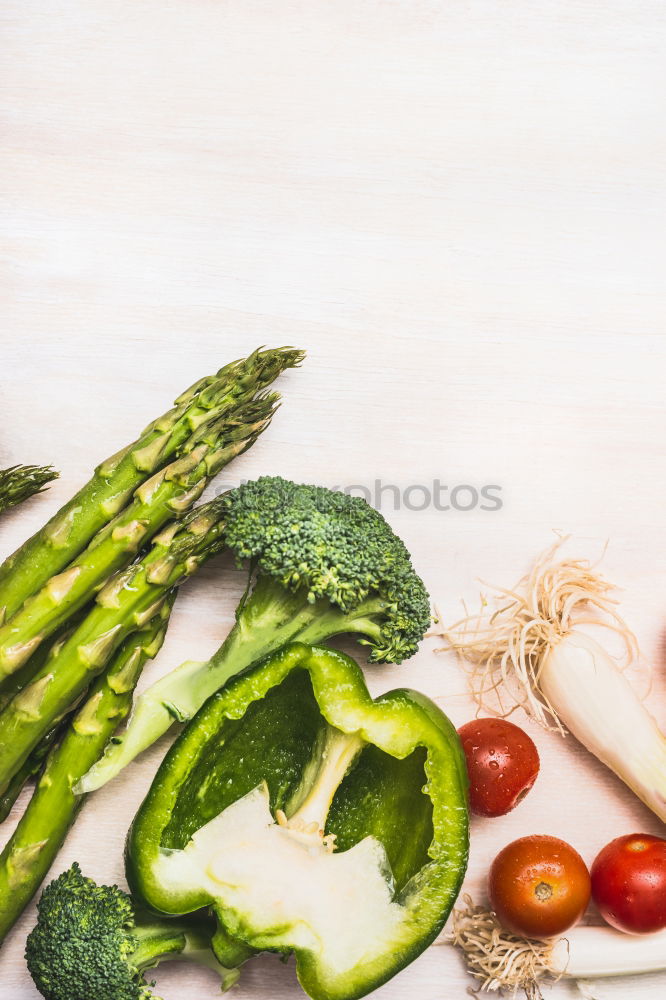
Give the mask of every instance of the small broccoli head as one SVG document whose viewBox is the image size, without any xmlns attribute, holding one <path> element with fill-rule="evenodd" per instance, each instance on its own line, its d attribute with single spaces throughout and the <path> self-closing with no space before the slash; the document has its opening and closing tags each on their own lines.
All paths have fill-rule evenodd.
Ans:
<svg viewBox="0 0 666 1000">
<path fill-rule="evenodd" d="M 430 623 L 429 599 L 424 584 L 413 568 L 408 550 L 381 515 L 363 499 L 318 486 L 302 485 L 277 477 L 261 477 L 227 493 L 226 541 L 240 562 L 248 558 L 262 574 L 268 575 L 290 590 L 304 589 L 310 602 L 325 597 L 353 622 L 355 610 L 359 609 L 359 622 L 365 613 L 378 626 L 361 641 L 371 647 L 370 660 L 400 662 L 413 654 Z"/>
<path fill-rule="evenodd" d="M 70 869 L 62 874 L 45 889 L 38 905 L 38 922 L 27 939 L 26 961 L 35 984 L 42 995 L 49 1000 L 144 1000 L 153 996 L 141 973 L 132 960 L 136 945 L 133 929 L 135 925 L 133 907 L 130 897 L 116 886 L 99 886 L 92 880 L 83 876 L 75 862 Z"/>
</svg>

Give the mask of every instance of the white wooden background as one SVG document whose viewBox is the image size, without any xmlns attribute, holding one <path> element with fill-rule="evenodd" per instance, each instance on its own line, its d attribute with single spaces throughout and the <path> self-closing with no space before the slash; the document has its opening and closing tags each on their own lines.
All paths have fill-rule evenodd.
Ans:
<svg viewBox="0 0 666 1000">
<path fill-rule="evenodd" d="M 225 478 L 272 473 L 329 484 L 500 483 L 505 506 L 499 512 L 384 511 L 403 536 L 446 617 L 457 616 L 459 597 L 475 598 L 478 577 L 510 583 L 560 528 L 576 535 L 571 551 L 594 558 L 609 539 L 605 569 L 623 588 L 623 608 L 655 670 L 651 707 L 666 726 L 666 608 L 664 422 L 666 8 L 660 0 L 118 0 L 6 0 L 1 16 L 3 230 L 0 460 L 56 463 L 63 477 L 50 493 L 1 522 L 0 555 L 6 555 L 84 481 L 95 462 L 125 443 L 190 381 L 262 343 L 307 347 L 308 363 L 281 381 L 286 401 L 270 430 Z M 469 888 L 479 893 L 489 862 L 516 835 L 546 831 L 573 842 L 589 862 L 608 838 L 636 830 L 664 833 L 654 818 L 576 744 L 532 729 L 544 762 L 537 786 L 518 811 L 498 821 L 474 821 Z M 89 802 L 54 871 L 76 859 L 98 879 L 121 879 L 123 835 L 164 750 L 164 744 Z M 214 650 L 229 628 L 241 578 L 217 565 L 209 568 L 183 592 L 166 646 L 147 678 Z M 459 725 L 472 715 L 460 669 L 426 643 L 411 664 L 368 670 L 373 691 L 408 682 L 431 693 Z M 464 997 L 469 981 L 451 948 L 438 944 L 377 994 L 385 1000 L 452 1000 Z M 236 1000 L 298 998 L 292 967 L 264 956 L 244 972 Z M 30 909 L 0 954 L 1 1000 L 28 1000 L 36 995 L 22 964 L 22 947 L 35 915 Z M 217 992 L 211 975 L 181 966 L 158 973 L 165 1000 L 207 1000 Z M 598 995 L 645 1000 L 665 995 L 666 976 L 605 985 Z M 561 984 L 549 996 L 570 997 L 574 988 Z"/>
</svg>

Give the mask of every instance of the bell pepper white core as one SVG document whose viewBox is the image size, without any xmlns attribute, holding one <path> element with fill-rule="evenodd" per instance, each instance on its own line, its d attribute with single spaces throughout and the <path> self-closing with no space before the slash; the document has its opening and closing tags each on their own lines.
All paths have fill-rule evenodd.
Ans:
<svg viewBox="0 0 666 1000">
<path fill-rule="evenodd" d="M 298 833 L 301 837 L 321 839 L 328 850 L 334 850 L 335 835 L 324 836 L 325 823 L 337 789 L 366 743 L 356 734 L 346 734 L 329 725 L 325 725 L 316 743 L 312 758 L 305 771 L 300 791 L 292 805 L 297 807 L 288 818 L 282 810 L 278 810 L 276 816 L 279 825 Z"/>
<path fill-rule="evenodd" d="M 299 829 L 292 830 L 275 822 L 270 811 L 267 785 L 263 784 L 237 801 L 193 835 L 185 850 L 165 852 L 160 858 L 158 875 L 173 886 L 204 887 L 240 925 L 248 942 L 262 947 L 305 948 L 323 954 L 332 973 L 352 968 L 367 956 L 385 949 L 403 920 L 403 908 L 393 901 L 393 887 L 389 862 L 381 842 L 369 836 L 347 851 L 335 855 L 318 835 L 304 837 Z"/>
</svg>

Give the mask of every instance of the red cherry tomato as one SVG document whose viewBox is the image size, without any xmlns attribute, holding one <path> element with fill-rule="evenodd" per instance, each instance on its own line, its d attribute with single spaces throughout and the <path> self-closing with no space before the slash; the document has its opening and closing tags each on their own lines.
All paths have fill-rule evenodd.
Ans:
<svg viewBox="0 0 666 1000">
<path fill-rule="evenodd" d="M 591 870 L 593 898 L 604 919 L 615 928 L 628 933 L 638 934 L 654 932 L 666 928 L 666 840 L 648 834 L 633 834 L 617 838 L 604 847 L 595 860 Z"/>
<path fill-rule="evenodd" d="M 536 746 L 530 737 L 519 727 L 503 719 L 491 718 L 481 718 L 463 725 L 458 731 L 465 753 L 470 784 L 470 808 L 475 814 L 490 817 L 504 815 L 513 809 L 530 790 L 538 775 L 540 763 Z"/>
<path fill-rule="evenodd" d="M 590 896 L 590 877 L 583 859 L 569 844 L 555 837 L 535 835 L 518 839 L 505 847 L 496 858 L 490 869 L 488 886 L 491 903 L 502 925 L 515 934 L 535 938 L 545 938 L 561 934 L 579 921 L 587 906 Z"/>
</svg>

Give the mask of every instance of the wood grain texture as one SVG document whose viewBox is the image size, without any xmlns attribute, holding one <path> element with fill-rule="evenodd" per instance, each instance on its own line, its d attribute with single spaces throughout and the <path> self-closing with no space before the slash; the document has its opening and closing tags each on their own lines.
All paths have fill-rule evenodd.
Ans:
<svg viewBox="0 0 666 1000">
<path fill-rule="evenodd" d="M 53 462 L 63 474 L 52 490 L 1 521 L 0 556 L 6 555 L 85 480 L 96 461 L 125 443 L 188 382 L 260 344 L 292 343 L 309 349 L 307 365 L 282 380 L 285 403 L 266 436 L 222 477 L 226 483 L 267 472 L 334 485 L 499 484 L 504 504 L 500 511 L 393 510 L 388 496 L 383 510 L 403 536 L 446 618 L 457 617 L 460 597 L 475 600 L 479 578 L 510 584 L 559 529 L 575 535 L 574 551 L 595 558 L 609 540 L 605 570 L 623 589 L 622 606 L 656 672 L 649 704 L 666 726 L 664 453 L 666 136 L 666 10 L 661 0 L 466 0 L 283 0 L 53 0 L 7 0 L 0 15 L 3 58 L 3 304 L 0 461 Z M 468 889 L 479 894 L 490 859 L 513 836 L 547 831 L 572 841 L 589 861 L 608 838 L 634 830 L 664 833 L 657 821 L 572 740 L 541 733 L 532 726 L 543 761 L 540 781 L 518 812 L 493 822 L 475 821 Z M 77 860 L 99 879 L 121 879 L 124 832 L 165 748 L 163 743 L 88 804 L 55 869 Z M 151 681 L 184 659 L 210 654 L 230 626 L 241 579 L 209 566 L 182 594 L 164 651 L 146 673 Z M 409 665 L 367 671 L 374 692 L 405 683 L 424 688 L 461 724 L 472 712 L 457 663 L 435 655 L 431 640 Z M 387 1000 L 452 1000 L 465 997 L 469 981 L 456 955 L 442 943 L 376 994 Z M 234 995 L 240 1000 L 299 997 L 291 967 L 265 956 L 248 969 Z M 30 910 L 0 955 L 0 999 L 35 998 L 21 958 Z M 165 1000 L 205 1000 L 217 994 L 211 976 L 180 966 L 157 976 Z M 666 976 L 600 987 L 598 997 L 653 1000 L 666 990 Z M 560 983 L 548 996 L 574 996 L 574 988 Z"/>
</svg>

